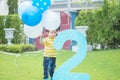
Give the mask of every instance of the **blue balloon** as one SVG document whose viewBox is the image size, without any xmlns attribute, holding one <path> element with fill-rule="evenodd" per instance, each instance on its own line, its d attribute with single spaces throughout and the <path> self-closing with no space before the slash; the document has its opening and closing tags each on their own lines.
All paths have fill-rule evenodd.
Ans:
<svg viewBox="0 0 120 80">
<path fill-rule="evenodd" d="M 90 80 L 90 76 L 88 74 L 84 73 L 78 74 L 80 73 L 70 73 L 70 71 L 83 61 L 86 55 L 87 51 L 87 43 L 86 39 L 79 31 L 70 29 L 71 30 L 66 30 L 59 33 L 54 42 L 54 48 L 58 50 L 62 49 L 63 46 L 65 42 L 69 40 L 73 40 L 77 42 L 78 46 L 78 49 L 75 55 L 67 61 L 60 66 L 54 74 L 53 76 L 53 80 Z"/>
<path fill-rule="evenodd" d="M 39 23 L 40 23 L 40 22 L 42 19 L 42 14 L 40 10 L 40 9 L 37 8 L 37 7 L 30 5 L 32 6 L 27 7 L 22 14 L 22 19 L 23 23 L 29 26 L 33 27 Z"/>
<path fill-rule="evenodd" d="M 33 6 L 34 6 L 38 7 L 41 11 L 42 12 L 46 11 L 50 6 L 51 5 L 51 1 L 49 0 L 32 0 L 33 4 Z"/>
</svg>

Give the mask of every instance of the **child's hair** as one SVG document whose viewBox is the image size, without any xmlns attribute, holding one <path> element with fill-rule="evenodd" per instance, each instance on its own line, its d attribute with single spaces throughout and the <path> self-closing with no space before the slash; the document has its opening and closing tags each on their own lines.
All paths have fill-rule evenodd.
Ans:
<svg viewBox="0 0 120 80">
<path fill-rule="evenodd" d="M 49 30 L 46 29 L 46 32 L 49 33 Z"/>
<path fill-rule="evenodd" d="M 56 31 L 60 31 L 60 25 L 56 30 Z"/>
<path fill-rule="evenodd" d="M 59 26 L 56 30 L 56 31 L 60 31 L 60 27 Z M 46 29 L 45 31 L 48 33 L 49 33 L 49 30 Z"/>
</svg>

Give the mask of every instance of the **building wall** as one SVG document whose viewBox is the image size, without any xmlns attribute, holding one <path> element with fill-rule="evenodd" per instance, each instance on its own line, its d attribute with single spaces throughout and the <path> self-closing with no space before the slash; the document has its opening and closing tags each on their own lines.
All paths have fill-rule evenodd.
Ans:
<svg viewBox="0 0 120 80">
<path fill-rule="evenodd" d="M 8 9 L 7 0 L 0 0 L 0 15 L 8 15 Z"/>
</svg>

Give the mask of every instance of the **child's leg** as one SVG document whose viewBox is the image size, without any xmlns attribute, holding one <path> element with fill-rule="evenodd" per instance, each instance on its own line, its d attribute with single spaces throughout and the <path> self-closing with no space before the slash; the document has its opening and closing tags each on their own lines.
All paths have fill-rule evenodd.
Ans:
<svg viewBox="0 0 120 80">
<path fill-rule="evenodd" d="M 47 79 L 48 78 L 48 74 L 49 68 L 48 69 L 49 63 L 49 58 L 45 57 L 44 58 L 43 64 L 44 70 L 44 77 L 42 78 Z"/>
<path fill-rule="evenodd" d="M 49 71 L 51 79 L 53 76 L 56 65 L 56 58 L 51 58 L 51 62 Z"/>
</svg>

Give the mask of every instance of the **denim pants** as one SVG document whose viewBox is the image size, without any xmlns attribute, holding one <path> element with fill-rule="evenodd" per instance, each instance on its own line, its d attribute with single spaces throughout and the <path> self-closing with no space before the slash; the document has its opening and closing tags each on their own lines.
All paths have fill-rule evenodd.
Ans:
<svg viewBox="0 0 120 80">
<path fill-rule="evenodd" d="M 49 77 L 49 75 L 52 79 L 56 65 L 56 57 L 44 57 L 43 63 L 44 71 L 44 77 L 43 78 L 45 79 Z"/>
</svg>

